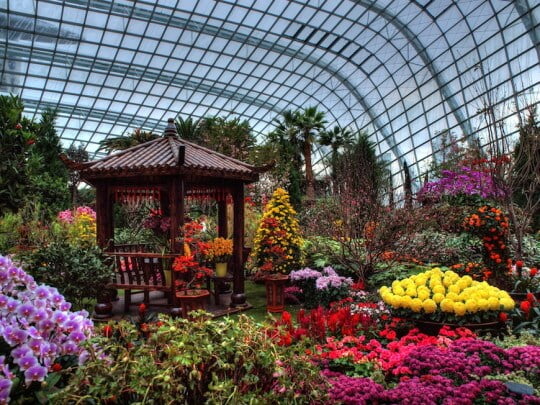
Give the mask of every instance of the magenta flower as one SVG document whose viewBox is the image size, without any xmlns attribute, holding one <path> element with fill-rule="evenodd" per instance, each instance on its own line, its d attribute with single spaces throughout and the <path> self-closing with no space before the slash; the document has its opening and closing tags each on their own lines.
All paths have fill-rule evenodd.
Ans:
<svg viewBox="0 0 540 405">
<path fill-rule="evenodd" d="M 23 370 L 27 370 L 32 367 L 36 365 L 37 365 L 37 361 L 35 357 L 33 356 L 28 356 L 28 355 L 18 360 L 18 364 L 21 368 Z"/>
</svg>

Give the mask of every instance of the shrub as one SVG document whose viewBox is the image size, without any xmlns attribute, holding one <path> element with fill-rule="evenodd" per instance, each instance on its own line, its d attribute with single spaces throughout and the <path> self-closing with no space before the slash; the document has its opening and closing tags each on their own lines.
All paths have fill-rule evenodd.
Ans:
<svg viewBox="0 0 540 405">
<path fill-rule="evenodd" d="M 0 284 L 1 288 L 0 303 L 0 403 L 12 400 L 19 400 L 24 403 L 35 403 L 47 398 L 41 390 L 41 382 L 48 381 L 48 391 L 61 381 L 60 370 L 84 360 L 86 353 L 81 347 L 81 343 L 88 339 L 92 332 L 93 326 L 86 312 L 69 312 L 70 305 L 56 289 L 45 285 L 38 285 L 31 276 L 13 264 L 9 258 L 0 256 Z"/>
<path fill-rule="evenodd" d="M 236 404 L 259 403 L 311 403 L 324 402 L 326 388 L 317 368 L 310 362 L 306 354 L 291 348 L 276 346 L 262 327 L 243 315 L 237 319 L 212 320 L 200 314 L 191 321 L 182 319 L 174 320 L 165 318 L 150 327 L 150 337 L 145 341 L 138 340 L 135 328 L 123 321 L 113 328 L 108 324 L 107 336 L 96 340 L 109 356 L 104 360 L 92 352 L 87 363 L 79 369 L 75 377 L 64 391 L 54 398 L 55 401 L 93 401 L 103 403 L 144 403 L 150 399 L 156 403 L 232 403 Z"/>
<path fill-rule="evenodd" d="M 38 281 L 58 288 L 63 295 L 78 308 L 83 308 L 86 299 L 93 299 L 102 293 L 104 286 L 112 279 L 112 269 L 97 246 L 82 247 L 73 245 L 59 238 L 58 240 L 40 247 L 33 251 L 20 255 L 26 269 Z"/>
</svg>

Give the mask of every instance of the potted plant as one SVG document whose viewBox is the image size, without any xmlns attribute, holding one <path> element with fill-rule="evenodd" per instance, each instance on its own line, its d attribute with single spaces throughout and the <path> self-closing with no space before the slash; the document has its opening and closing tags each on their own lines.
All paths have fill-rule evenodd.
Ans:
<svg viewBox="0 0 540 405">
<path fill-rule="evenodd" d="M 194 255 L 183 255 L 175 258 L 173 265 L 173 269 L 177 275 L 181 275 L 182 279 L 176 281 L 179 288 L 176 295 L 182 309 L 182 316 L 187 317 L 189 312 L 199 309 L 204 309 L 204 305 L 206 300 L 209 295 L 209 291 L 201 288 L 206 278 L 212 275 L 212 270 L 202 265 L 196 260 Z"/>
<path fill-rule="evenodd" d="M 537 299 L 540 299 L 540 276 L 536 267 L 525 267 L 523 261 L 517 260 L 510 270 L 510 277 L 513 283 L 513 288 L 510 294 L 515 300 L 521 301 L 526 299 L 528 293 L 532 293 Z"/>
<path fill-rule="evenodd" d="M 225 277 L 227 274 L 227 266 L 228 262 L 232 256 L 233 250 L 233 244 L 232 240 L 219 237 L 209 242 L 206 247 L 205 254 L 207 259 L 215 264 L 216 276 L 219 277 Z"/>
<path fill-rule="evenodd" d="M 400 280 L 393 281 L 391 286 L 383 286 L 379 291 L 384 302 L 389 305 L 394 316 L 410 319 L 414 321 L 420 329 L 426 333 L 437 333 L 443 325 L 456 326 L 465 326 L 471 329 L 489 329 L 497 327 L 500 319 L 507 319 L 507 312 L 514 310 L 515 303 L 507 292 L 490 285 L 486 282 L 475 281 L 468 275 L 461 277 L 453 271 L 444 271 L 439 268 L 434 268 L 428 271 Z"/>
<path fill-rule="evenodd" d="M 301 258 L 301 248 L 303 241 L 301 237 L 296 212 L 290 203 L 288 194 L 284 189 L 278 188 L 267 205 L 256 233 L 252 255 L 255 264 L 264 276 L 267 293 L 267 311 L 272 312 L 282 312 L 284 308 L 284 298 L 283 289 L 288 280 L 289 271 L 300 268 Z"/>
</svg>

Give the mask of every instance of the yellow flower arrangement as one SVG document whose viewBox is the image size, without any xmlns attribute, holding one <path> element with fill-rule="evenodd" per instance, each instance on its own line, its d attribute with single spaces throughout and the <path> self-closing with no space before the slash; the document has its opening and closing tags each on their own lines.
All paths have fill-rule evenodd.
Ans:
<svg viewBox="0 0 540 405">
<path fill-rule="evenodd" d="M 468 275 L 461 277 L 453 271 L 444 271 L 439 268 L 434 268 L 423 273 L 411 276 L 402 280 L 394 280 L 391 286 L 384 286 L 380 288 L 379 292 L 384 302 L 392 308 L 396 315 L 412 318 L 454 323 L 479 322 L 490 320 L 496 320 L 500 312 L 512 311 L 515 304 L 507 292 L 490 285 L 484 281 L 480 282 L 474 280 Z"/>
<path fill-rule="evenodd" d="M 232 255 L 233 251 L 233 242 L 231 239 L 227 239 L 220 237 L 218 237 L 208 243 L 205 250 L 205 255 L 209 260 L 217 263 L 222 262 L 227 262 Z"/>
</svg>

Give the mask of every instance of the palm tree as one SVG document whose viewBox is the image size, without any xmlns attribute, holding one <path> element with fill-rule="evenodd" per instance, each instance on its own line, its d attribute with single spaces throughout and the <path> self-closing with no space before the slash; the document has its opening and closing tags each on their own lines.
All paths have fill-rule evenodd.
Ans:
<svg viewBox="0 0 540 405">
<path fill-rule="evenodd" d="M 352 146 L 354 142 L 354 133 L 350 130 L 346 128 L 344 129 L 336 125 L 333 129 L 322 131 L 319 136 L 319 143 L 324 146 L 330 146 L 331 152 L 330 164 L 332 172 L 332 179 L 334 188 L 336 184 L 336 164 L 338 159 L 340 148 L 347 148 Z"/>
<path fill-rule="evenodd" d="M 121 136 L 109 138 L 105 139 L 100 142 L 100 149 L 105 149 L 109 152 L 114 151 L 124 150 L 129 148 L 155 139 L 159 137 L 159 136 L 150 132 L 144 131 L 140 129 L 137 129 L 127 136 Z"/>
<path fill-rule="evenodd" d="M 318 111 L 316 107 L 308 107 L 300 111 L 296 111 L 294 114 L 294 118 L 295 124 L 299 132 L 302 149 L 302 153 L 304 158 L 306 185 L 306 196 L 308 201 L 312 201 L 315 197 L 314 178 L 312 163 L 312 145 L 316 140 L 315 135 L 323 130 L 326 122 L 324 112 Z"/>
<path fill-rule="evenodd" d="M 177 132 L 179 137 L 186 140 L 196 142 L 200 141 L 201 131 L 201 120 L 195 120 L 191 117 L 186 118 L 178 117 L 175 123 Z"/>
</svg>

